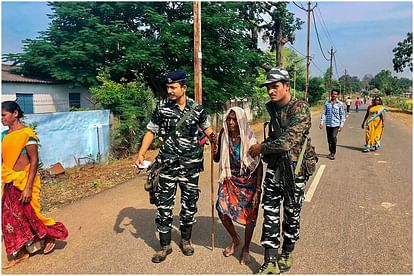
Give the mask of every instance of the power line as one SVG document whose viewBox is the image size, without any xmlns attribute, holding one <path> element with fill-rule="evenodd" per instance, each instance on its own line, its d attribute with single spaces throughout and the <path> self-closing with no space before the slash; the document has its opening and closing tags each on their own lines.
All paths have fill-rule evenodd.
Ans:
<svg viewBox="0 0 414 276">
<path fill-rule="evenodd" d="M 315 69 L 319 69 L 317 70 L 323 74 L 325 74 L 325 72 L 324 72 L 317 66 L 315 62 L 311 59 L 311 63 L 317 68 Z"/>
<path fill-rule="evenodd" d="M 304 11 L 307 11 L 307 9 L 305 9 L 301 4 L 300 6 L 293 1 L 291 2 L 300 9 Z"/>
<path fill-rule="evenodd" d="M 325 23 L 321 12 L 319 7 L 317 7 L 318 12 L 322 22 L 322 26 L 326 34 L 332 45 L 333 46 L 336 48 L 336 47 L 328 30 Z"/>
<path fill-rule="evenodd" d="M 306 55 L 302 53 L 292 46 L 293 45 L 288 44 L 289 48 L 290 47 L 299 54 L 304 57 L 306 57 Z"/>
<path fill-rule="evenodd" d="M 335 67 L 337 78 L 338 79 L 339 79 L 339 75 L 337 67 L 336 58 L 334 54 L 333 56 Z"/>
<path fill-rule="evenodd" d="M 322 55 L 325 59 L 326 61 L 330 61 L 329 60 L 325 55 L 323 49 L 322 51 L 322 46 L 320 40 L 318 31 L 315 18 L 313 11 L 312 14 L 313 19 L 316 32 L 318 41 L 318 44 L 321 51 Z"/>
</svg>

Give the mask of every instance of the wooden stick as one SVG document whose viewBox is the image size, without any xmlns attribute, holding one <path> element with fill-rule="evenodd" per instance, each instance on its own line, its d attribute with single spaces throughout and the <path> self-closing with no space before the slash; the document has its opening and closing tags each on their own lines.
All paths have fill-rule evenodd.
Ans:
<svg viewBox="0 0 414 276">
<path fill-rule="evenodd" d="M 215 246 L 215 225 L 214 198 L 215 193 L 214 192 L 214 148 L 212 143 L 210 143 L 211 145 L 210 150 L 211 154 L 210 159 L 211 159 L 210 166 L 211 194 L 211 213 L 212 221 L 211 238 L 211 242 L 212 250 L 214 250 Z"/>
</svg>

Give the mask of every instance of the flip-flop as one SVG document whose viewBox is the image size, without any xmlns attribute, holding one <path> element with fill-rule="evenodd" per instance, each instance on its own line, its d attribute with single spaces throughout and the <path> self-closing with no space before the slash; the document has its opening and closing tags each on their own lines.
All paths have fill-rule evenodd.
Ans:
<svg viewBox="0 0 414 276">
<path fill-rule="evenodd" d="M 251 259 L 249 252 L 243 251 L 241 255 L 241 258 L 240 263 L 243 265 L 248 265 L 250 263 Z"/>
<path fill-rule="evenodd" d="M 48 237 L 45 241 L 45 249 L 43 251 L 44 254 L 48 254 L 52 252 L 54 249 L 56 245 L 56 243 L 54 239 L 49 239 Z M 49 243 L 53 243 L 51 248 L 48 250 L 46 250 L 46 248 L 47 244 L 51 244 Z"/>
<path fill-rule="evenodd" d="M 31 256 L 27 253 L 26 252 L 23 256 L 17 259 L 13 259 L 10 261 L 6 263 L 2 266 L 2 269 L 7 269 L 12 267 L 25 260 L 29 258 Z"/>
<path fill-rule="evenodd" d="M 226 248 L 223 250 L 223 254 L 225 257 L 229 257 L 233 255 L 236 250 L 236 249 L 240 244 L 240 243 L 238 244 L 234 244 L 233 247 L 233 252 L 230 253 L 229 247 L 231 247 L 231 245 Z"/>
</svg>

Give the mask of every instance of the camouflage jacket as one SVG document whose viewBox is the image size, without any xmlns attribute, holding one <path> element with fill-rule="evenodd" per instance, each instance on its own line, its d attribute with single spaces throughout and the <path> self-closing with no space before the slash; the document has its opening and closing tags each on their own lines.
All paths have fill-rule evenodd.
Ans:
<svg viewBox="0 0 414 276">
<path fill-rule="evenodd" d="M 203 150 L 198 139 L 198 128 L 204 130 L 211 126 L 206 112 L 203 106 L 197 104 L 191 114 L 181 125 L 178 130 L 175 129 L 178 122 L 185 113 L 189 112 L 195 100 L 186 97 L 186 106 L 182 112 L 176 102 L 168 99 L 161 100 L 157 105 L 152 115 L 152 120 L 147 124 L 147 129 L 157 135 L 164 142 L 161 147 L 159 157 L 163 163 L 171 163 L 178 161 L 186 167 L 197 168 L 202 168 L 203 158 Z"/>
<path fill-rule="evenodd" d="M 307 151 L 312 149 L 311 143 L 309 135 L 309 131 L 311 127 L 311 116 L 309 106 L 305 101 L 297 100 L 292 98 L 287 105 L 280 107 L 273 103 L 275 106 L 278 120 L 283 132 L 278 138 L 274 139 L 271 133 L 269 133 L 269 137 L 262 143 L 261 153 L 268 156 L 272 155 L 276 155 L 289 150 L 291 151 L 291 157 L 292 161 L 297 161 L 304 142 L 306 137 L 308 137 Z"/>
</svg>

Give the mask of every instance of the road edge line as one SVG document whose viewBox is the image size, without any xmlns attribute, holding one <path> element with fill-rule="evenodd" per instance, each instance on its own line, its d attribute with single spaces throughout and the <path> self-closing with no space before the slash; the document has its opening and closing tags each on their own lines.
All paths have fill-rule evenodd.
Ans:
<svg viewBox="0 0 414 276">
<path fill-rule="evenodd" d="M 319 168 L 317 173 L 314 178 L 306 194 L 305 195 L 305 202 L 311 202 L 314 192 L 315 192 L 321 178 L 324 170 L 326 166 L 322 164 Z"/>
</svg>

